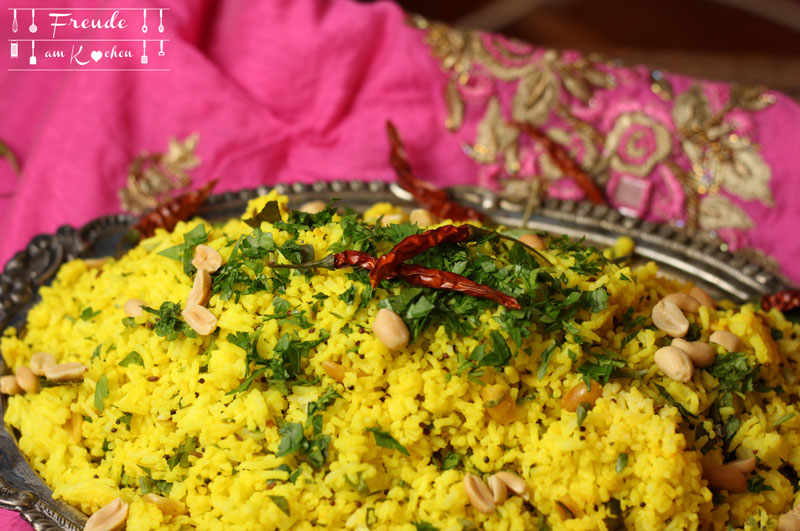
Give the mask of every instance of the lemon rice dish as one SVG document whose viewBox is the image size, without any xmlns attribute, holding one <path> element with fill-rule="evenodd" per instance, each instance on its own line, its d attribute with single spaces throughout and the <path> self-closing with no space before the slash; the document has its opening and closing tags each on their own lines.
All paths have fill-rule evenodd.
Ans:
<svg viewBox="0 0 800 531">
<path fill-rule="evenodd" d="M 702 289 L 660 276 L 654 262 L 634 269 L 564 237 L 528 234 L 520 237 L 528 246 L 489 234 L 470 242 L 436 245 L 406 263 L 454 273 L 517 300 L 519 309 L 451 289 L 433 289 L 394 277 L 371 284 L 368 270 L 360 267 L 285 269 L 270 266 L 301 263 L 350 250 L 381 257 L 406 238 L 424 231 L 396 207 L 379 203 L 361 217 L 329 207 L 290 211 L 285 198 L 272 194 L 252 201 L 243 217 L 217 226 L 198 219 L 179 224 L 171 234 L 160 229 L 124 256 L 98 264 L 76 259 L 64 265 L 20 330 L 4 330 L 0 351 L 14 373 L 0 378 L 0 389 L 9 395 L 5 421 L 33 468 L 61 499 L 91 516 L 86 529 L 168 530 L 353 529 L 447 530 L 742 529 L 800 529 L 795 505 L 800 467 L 800 417 L 797 413 L 798 328 L 778 312 L 712 301 Z M 427 216 L 422 224 L 448 225 Z"/>
</svg>

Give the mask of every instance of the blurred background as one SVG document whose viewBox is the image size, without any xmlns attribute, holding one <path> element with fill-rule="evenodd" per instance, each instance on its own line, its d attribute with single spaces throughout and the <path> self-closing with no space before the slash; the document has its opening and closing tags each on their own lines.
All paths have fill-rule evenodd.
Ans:
<svg viewBox="0 0 800 531">
<path fill-rule="evenodd" d="M 800 100 L 800 0 L 486 0 L 397 0 L 406 11 L 462 27 L 489 30 L 544 46 L 575 49 L 586 52 L 597 52 L 620 59 L 629 64 L 641 63 L 650 67 L 717 80 L 766 85 Z"/>
</svg>

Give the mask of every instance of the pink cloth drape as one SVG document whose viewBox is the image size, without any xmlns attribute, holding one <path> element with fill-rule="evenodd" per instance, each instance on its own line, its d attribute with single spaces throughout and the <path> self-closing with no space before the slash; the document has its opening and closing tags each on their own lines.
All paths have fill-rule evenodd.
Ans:
<svg viewBox="0 0 800 531">
<path fill-rule="evenodd" d="M 26 56 L 13 59 L 2 53 L 5 66 L 0 72 L 0 136 L 19 157 L 23 171 L 16 177 L 7 163 L 0 161 L 0 265 L 4 263 L 37 233 L 53 231 L 62 224 L 79 225 L 95 217 L 120 211 L 117 192 L 125 183 L 129 162 L 142 151 L 163 151 L 170 137 L 183 138 L 196 131 L 200 136 L 198 154 L 203 163 L 192 173 L 197 185 L 221 177 L 217 191 L 282 182 L 328 179 L 392 179 L 384 122 L 391 118 L 402 132 L 418 175 L 437 184 L 496 184 L 503 160 L 476 162 L 464 154 L 463 146 L 475 144 L 488 108 L 496 98 L 505 116 L 521 78 L 499 80 L 477 62 L 471 65 L 472 82 L 457 89 L 467 103 L 464 124 L 453 133 L 444 127 L 446 108 L 445 89 L 454 78 L 433 53 L 421 30 L 411 26 L 399 8 L 391 3 L 359 4 L 348 1 L 232 1 L 188 0 L 119 2 L 52 0 L 51 7 L 170 7 L 164 16 L 165 56 L 150 52 L 150 63 L 170 72 L 49 72 L 40 70 L 65 64 L 45 57 L 42 43 L 36 67 L 29 67 Z M 800 107 L 782 95 L 771 95 L 776 100 L 766 109 L 740 113 L 735 132 L 752 138 L 770 172 L 766 184 L 771 200 L 737 195 L 731 199 L 753 221 L 731 236 L 732 244 L 753 244 L 779 260 L 790 277 L 800 281 L 800 239 L 792 234 L 800 218 L 800 177 Z M 656 144 L 662 129 L 675 135 L 668 105 L 655 99 L 642 70 L 616 68 L 617 91 L 599 92 L 591 105 L 577 104 L 566 96 L 576 115 L 610 139 L 624 126 L 617 145 L 606 143 L 604 157 L 629 140 L 642 160 L 621 160 L 626 164 L 650 165 L 649 155 L 661 157 L 648 172 L 673 172 Z M 48 2 L 19 0 L 18 6 L 36 8 L 41 39 L 49 38 Z M 21 8 L 18 34 L 11 31 L 11 11 L 2 14 L 5 39 L 28 38 L 28 15 Z M 712 109 L 728 97 L 727 85 L 707 83 L 701 85 Z M 535 150 L 521 146 L 521 169 L 535 173 L 540 168 Z M 29 529 L 14 513 L 1 512 L 0 530 Z M 113 38 L 140 37 L 141 13 L 134 13 L 128 30 L 113 33 Z M 581 197 L 573 185 L 556 182 L 550 193 Z M 677 93 L 688 91 L 691 80 L 671 75 Z M 108 38 L 110 30 L 85 30 L 80 38 Z M 668 173 L 661 184 L 653 184 L 653 201 L 659 200 L 659 187 L 669 189 Z M 612 186 L 632 177 L 613 169 Z M 541 51 L 514 45 L 536 62 Z M 646 117 L 624 123 L 621 117 L 638 113 Z M 127 66 L 140 68 L 138 54 Z M 157 18 L 151 17 L 150 32 L 154 32 Z M 675 163 L 689 167 L 686 158 Z M 651 217 L 660 211 L 656 202 Z"/>
</svg>

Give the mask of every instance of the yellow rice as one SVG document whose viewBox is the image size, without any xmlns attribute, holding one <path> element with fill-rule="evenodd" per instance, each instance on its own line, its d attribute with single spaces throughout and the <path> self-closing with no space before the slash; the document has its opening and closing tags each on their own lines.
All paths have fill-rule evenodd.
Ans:
<svg viewBox="0 0 800 531">
<path fill-rule="evenodd" d="M 441 530 L 480 528 L 498 530 L 538 529 L 542 520 L 554 530 L 604 529 L 612 514 L 608 501 L 618 499 L 627 529 L 695 529 L 702 521 L 717 528 L 771 529 L 796 500 L 792 484 L 777 468 L 800 470 L 800 415 L 773 427 L 775 421 L 797 411 L 788 394 L 800 392 L 793 376 L 798 362 L 798 328 L 776 311 L 764 313 L 752 306 L 706 309 L 686 317 L 702 327 L 702 341 L 716 330 L 731 330 L 743 339 L 749 362 L 761 364 L 761 375 L 769 386 L 782 386 L 785 393 L 750 394 L 736 404 L 740 427 L 730 445 L 738 457 L 759 456 L 759 473 L 773 491 L 727 495 L 715 505 L 701 473 L 703 464 L 721 464 L 719 450 L 703 455 L 693 433 L 681 428 L 681 413 L 662 399 L 653 384 L 659 384 L 691 412 L 702 416 L 711 438 L 716 436 L 706 414 L 715 380 L 699 369 L 686 385 L 667 379 L 653 363 L 653 353 L 664 344 L 665 332 L 646 327 L 622 348 L 622 316 L 629 307 L 648 318 L 657 299 L 691 287 L 659 276 L 653 262 L 633 270 L 610 264 L 592 278 L 569 270 L 574 258 L 546 251 L 546 255 L 567 277 L 569 285 L 589 290 L 606 287 L 608 307 L 578 323 L 582 335 L 626 360 L 631 371 L 645 371 L 641 379 L 612 378 L 579 429 L 575 414 L 561 409 L 561 397 L 582 380 L 570 353 L 581 353 L 582 346 L 566 341 L 555 350 L 544 378 L 538 379 L 540 354 L 551 338 L 532 322 L 530 335 L 505 369 L 489 378 L 507 381 L 516 400 L 522 388 L 532 390 L 536 398 L 518 403 L 516 421 L 502 426 L 490 418 L 481 395 L 481 383 L 458 375 L 458 353 L 469 353 L 502 326 L 495 320 L 505 309 L 486 310 L 474 335 L 449 337 L 443 328 L 428 328 L 405 350 L 390 353 L 369 329 L 381 299 L 393 294 L 379 288 L 364 309 L 338 299 L 352 284 L 343 271 L 318 270 L 311 280 L 295 274 L 281 297 L 298 309 L 310 311 L 316 292 L 329 295 L 313 320 L 314 332 L 272 320 L 265 322 L 258 348 L 267 355 L 281 336 L 293 330 L 302 339 L 315 339 L 322 328 L 331 335 L 304 360 L 306 378 L 317 384 L 293 387 L 288 396 L 259 382 L 243 393 L 230 395 L 245 375 L 245 351 L 223 339 L 230 333 L 253 331 L 272 310 L 273 294 L 266 291 L 225 301 L 215 294 L 207 304 L 220 325 L 213 347 L 209 336 L 168 341 L 144 326 L 124 327 L 123 304 L 134 297 L 157 309 L 163 301 L 184 302 L 193 284 L 179 262 L 156 253 L 183 242 L 183 234 L 202 221 L 192 220 L 167 233 L 161 230 L 119 259 L 93 270 L 81 259 L 63 265 L 51 287 L 41 288 L 41 302 L 30 311 L 25 331 L 5 330 L 0 351 L 12 369 L 24 365 L 39 351 L 53 352 L 59 363 L 80 362 L 89 366 L 81 385 L 54 387 L 10 398 L 5 422 L 18 431 L 21 450 L 58 498 L 90 514 L 119 496 L 130 504 L 127 531 L 154 529 L 414 529 L 424 521 Z M 332 437 L 326 465 L 316 472 L 295 454 L 276 458 L 280 422 L 306 422 L 306 406 L 331 385 L 342 395 L 324 413 L 323 433 Z M 493 514 L 485 515 L 472 508 L 461 484 L 467 471 L 482 477 L 504 469 L 524 477 L 532 493 L 529 504 L 512 495 Z M 142 500 L 139 479 L 143 466 L 151 470 L 152 478 L 173 484 L 168 497 L 186 503 L 188 514 L 169 517 Z M 239 219 L 219 227 L 206 224 L 210 244 L 227 260 L 233 240 L 253 230 Z M 336 222 L 301 234 L 321 258 L 342 233 Z M 169 469 L 165 460 L 189 437 L 198 437 L 198 453 L 188 457 L 189 466 Z M 441 471 L 430 457 L 447 446 L 466 457 L 456 469 Z M 377 445 L 368 428 L 379 426 L 410 451 L 410 456 Z M 320 364 L 328 359 L 349 369 L 342 384 L 330 379 Z M 94 406 L 95 385 L 104 374 L 110 390 L 102 413 Z M 68 420 L 75 411 L 83 417 L 79 441 L 70 441 Z M 402 213 L 389 205 L 378 205 L 365 215 L 370 219 Z M 284 463 L 303 472 L 294 484 L 285 481 L 289 473 L 275 469 Z M 131 350 L 140 353 L 145 366 L 118 364 Z M 261 227 L 280 244 L 290 236 L 265 222 Z M 250 214 L 272 199 L 287 200 L 271 194 L 250 204 Z M 620 453 L 628 454 L 628 466 L 616 471 Z M 98 314 L 86 320 L 78 317 L 89 306 Z M 286 499 L 290 515 L 281 510 L 274 497 Z M 133 480 L 121 489 L 122 470 Z M 130 413 L 130 429 L 117 419 Z M 153 320 L 147 313 L 137 323 Z"/>
</svg>

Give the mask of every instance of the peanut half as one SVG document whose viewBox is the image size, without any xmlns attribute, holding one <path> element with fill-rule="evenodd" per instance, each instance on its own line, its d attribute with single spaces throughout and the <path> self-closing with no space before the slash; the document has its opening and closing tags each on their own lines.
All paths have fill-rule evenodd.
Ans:
<svg viewBox="0 0 800 531">
<path fill-rule="evenodd" d="M 521 478 L 515 474 L 506 471 L 502 471 L 495 474 L 493 477 L 496 477 L 505 484 L 507 488 L 527 501 L 529 500 L 530 492 L 527 483 Z"/>
<path fill-rule="evenodd" d="M 385 308 L 381 308 L 376 315 L 373 321 L 373 331 L 378 339 L 390 350 L 400 350 L 404 348 L 408 345 L 409 337 L 409 330 L 402 318 L 395 312 Z"/>
<path fill-rule="evenodd" d="M 501 505 L 507 498 L 507 486 L 496 474 L 489 477 L 487 481 L 490 490 L 492 494 L 492 499 L 496 506 Z"/>
<path fill-rule="evenodd" d="M 664 297 L 662 300 L 672 302 L 682 310 L 687 312 L 696 313 L 700 307 L 700 303 L 696 299 L 685 293 L 673 293 Z"/>
<path fill-rule="evenodd" d="M 666 346 L 657 350 L 654 356 L 654 360 L 656 364 L 666 376 L 676 381 L 685 383 L 691 380 L 694 370 L 691 360 L 687 354 L 679 348 L 674 346 Z"/>
<path fill-rule="evenodd" d="M 192 265 L 199 270 L 203 269 L 211 273 L 215 272 L 222 266 L 222 258 L 218 251 L 207 245 L 201 244 L 195 247 Z"/>
<path fill-rule="evenodd" d="M 39 391 L 40 387 L 38 378 L 28 366 L 21 366 L 16 369 L 16 377 L 20 387 L 27 393 L 36 393 Z"/>
<path fill-rule="evenodd" d="M 694 287 L 689 291 L 689 295 L 695 299 L 700 303 L 700 306 L 707 307 L 713 309 L 717 308 L 712 298 L 708 295 L 706 291 L 699 287 Z"/>
<path fill-rule="evenodd" d="M 76 362 L 60 364 L 45 368 L 45 376 L 48 380 L 55 381 L 63 381 L 80 379 L 88 368 L 84 365 Z"/>
<path fill-rule="evenodd" d="M 751 457 L 749 458 L 741 459 L 729 462 L 725 466 L 731 466 L 736 468 L 746 474 L 751 472 L 755 469 L 756 463 L 755 457 Z"/>
<path fill-rule="evenodd" d="M 197 269 L 192 288 L 187 298 L 186 306 L 196 305 L 201 306 L 205 305 L 209 298 L 210 297 L 212 284 L 210 273 L 205 269 Z"/>
<path fill-rule="evenodd" d="M 602 386 L 597 382 L 590 380 L 590 389 L 582 381 L 567 392 L 562 398 L 561 403 L 561 407 L 566 410 L 571 412 L 575 412 L 580 404 L 584 402 L 592 404 L 597 400 L 602 393 Z"/>
<path fill-rule="evenodd" d="M 436 224 L 438 220 L 430 211 L 423 209 L 415 209 L 410 212 L 409 217 L 409 222 L 412 224 L 416 224 L 420 227 L 427 227 Z"/>
<path fill-rule="evenodd" d="M 507 424 L 514 421 L 516 417 L 516 404 L 514 400 L 511 396 L 509 387 L 501 382 L 497 384 L 487 385 L 482 388 L 481 396 L 484 401 L 484 406 L 491 417 L 497 422 L 501 424 Z"/>
<path fill-rule="evenodd" d="M 16 395 L 21 393 L 22 389 L 19 384 L 15 375 L 6 375 L 1 377 L 0 378 L 0 393 L 7 395 Z"/>
<path fill-rule="evenodd" d="M 182 502 L 178 501 L 151 493 L 148 493 L 142 497 L 142 501 L 156 505 L 163 514 L 175 516 L 185 514 L 186 512 L 186 505 Z"/>
<path fill-rule="evenodd" d="M 124 311 L 127 317 L 138 317 L 142 315 L 144 310 L 141 308 L 147 304 L 139 299 L 133 298 L 126 301 L 124 305 Z"/>
<path fill-rule="evenodd" d="M 44 376 L 46 368 L 54 366 L 57 363 L 55 357 L 51 354 L 47 352 L 36 352 L 31 358 L 30 363 L 30 367 L 33 373 L 38 376 Z"/>
<path fill-rule="evenodd" d="M 703 478 L 707 480 L 710 487 L 721 490 L 727 490 L 730 492 L 743 492 L 747 491 L 747 480 L 744 473 L 740 469 L 735 466 L 729 465 L 709 465 L 703 467 Z"/>
<path fill-rule="evenodd" d="M 724 347 L 729 352 L 739 352 L 743 346 L 742 340 L 736 335 L 731 332 L 722 330 L 724 331 L 715 331 L 709 338 L 710 342 L 716 343 Z"/>
<path fill-rule="evenodd" d="M 327 203 L 321 200 L 314 200 L 304 203 L 298 210 L 302 212 L 310 214 L 315 214 L 323 211 L 326 207 Z"/>
<path fill-rule="evenodd" d="M 651 315 L 653 323 L 658 329 L 663 331 L 673 337 L 684 337 L 688 331 L 689 325 L 688 321 L 680 309 L 675 303 L 661 299 L 653 308 Z"/>
<path fill-rule="evenodd" d="M 121 498 L 117 498 L 100 509 L 96 512 L 87 520 L 84 531 L 112 531 L 120 528 L 125 522 L 127 518 L 129 506 Z"/>
<path fill-rule="evenodd" d="M 496 508 L 492 493 L 484 482 L 478 477 L 469 473 L 464 476 L 463 484 L 465 491 L 472 505 L 479 511 L 486 514 L 494 512 Z"/>
<path fill-rule="evenodd" d="M 687 354 L 695 367 L 703 368 L 708 367 L 713 364 L 716 354 L 713 348 L 708 344 L 700 341 L 690 342 L 682 338 L 675 338 L 672 342 L 672 346 L 679 348 Z"/>
<path fill-rule="evenodd" d="M 778 520 L 777 527 L 777 531 L 800 531 L 800 512 L 796 506 L 795 508 L 781 515 Z"/>
<path fill-rule="evenodd" d="M 189 305 L 182 311 L 182 315 L 187 324 L 198 334 L 203 336 L 211 334 L 217 328 L 217 318 L 207 309 L 198 305 Z"/>
<path fill-rule="evenodd" d="M 537 250 L 542 250 L 546 249 L 546 245 L 539 236 L 533 233 L 528 233 L 518 237 L 519 241 Z"/>
</svg>

